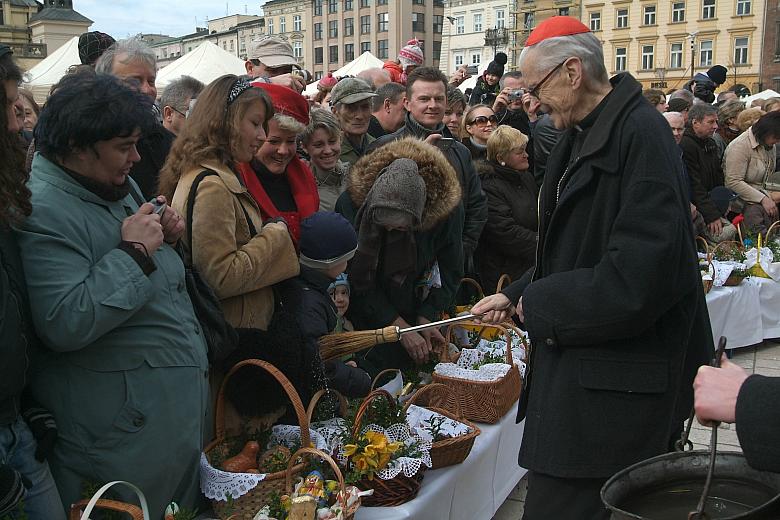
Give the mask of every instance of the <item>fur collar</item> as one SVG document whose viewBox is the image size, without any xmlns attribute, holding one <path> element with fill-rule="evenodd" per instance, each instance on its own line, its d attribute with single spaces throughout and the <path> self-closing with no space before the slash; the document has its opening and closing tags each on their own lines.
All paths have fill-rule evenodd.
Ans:
<svg viewBox="0 0 780 520">
<path fill-rule="evenodd" d="M 360 207 L 381 171 L 397 158 L 409 158 L 417 163 L 419 171 L 425 182 L 427 189 L 425 207 L 422 217 L 421 230 L 430 230 L 448 217 L 461 200 L 461 189 L 457 175 L 452 167 L 440 150 L 420 140 L 413 138 L 405 138 L 383 145 L 362 158 L 352 166 L 347 178 L 347 191 L 354 205 Z"/>
</svg>

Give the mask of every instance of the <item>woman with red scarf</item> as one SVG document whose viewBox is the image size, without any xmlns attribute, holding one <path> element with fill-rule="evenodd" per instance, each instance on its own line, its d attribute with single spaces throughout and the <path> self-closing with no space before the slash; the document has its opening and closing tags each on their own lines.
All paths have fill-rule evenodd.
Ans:
<svg viewBox="0 0 780 520">
<path fill-rule="evenodd" d="M 280 217 L 284 219 L 293 238 L 297 244 L 300 234 L 300 222 L 319 209 L 319 197 L 315 180 L 309 168 L 297 155 L 297 135 L 303 131 L 309 122 L 309 105 L 305 98 L 287 87 L 272 84 L 256 83 L 252 85 L 265 89 L 271 98 L 276 113 L 268 123 L 267 137 L 250 164 L 244 163 L 239 166 L 242 179 L 248 190 L 260 208 L 263 221 Z"/>
</svg>

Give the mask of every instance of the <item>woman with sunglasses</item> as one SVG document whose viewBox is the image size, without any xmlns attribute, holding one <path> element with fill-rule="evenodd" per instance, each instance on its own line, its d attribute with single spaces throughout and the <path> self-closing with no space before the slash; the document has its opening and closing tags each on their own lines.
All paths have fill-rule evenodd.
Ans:
<svg viewBox="0 0 780 520">
<path fill-rule="evenodd" d="M 465 114 L 462 121 L 462 128 L 463 144 L 469 149 L 473 160 L 480 160 L 486 158 L 487 148 L 487 141 L 497 125 L 497 118 L 493 110 L 489 106 L 480 104 L 470 107 Z"/>
</svg>

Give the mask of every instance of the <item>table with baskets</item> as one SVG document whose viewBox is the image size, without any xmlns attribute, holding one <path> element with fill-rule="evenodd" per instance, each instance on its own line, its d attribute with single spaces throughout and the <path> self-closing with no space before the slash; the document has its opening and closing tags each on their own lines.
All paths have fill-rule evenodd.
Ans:
<svg viewBox="0 0 780 520">
<path fill-rule="evenodd" d="M 736 348 L 760 344 L 764 339 L 780 338 L 780 284 L 772 279 L 749 277 L 737 286 L 725 286 L 713 287 L 706 296 L 707 305 L 714 339 L 723 336 L 728 338 L 728 348 Z"/>
</svg>

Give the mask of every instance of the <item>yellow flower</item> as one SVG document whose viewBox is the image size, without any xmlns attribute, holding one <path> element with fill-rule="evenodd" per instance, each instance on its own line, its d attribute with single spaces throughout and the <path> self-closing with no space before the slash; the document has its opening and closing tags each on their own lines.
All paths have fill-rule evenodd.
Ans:
<svg viewBox="0 0 780 520">
<path fill-rule="evenodd" d="M 346 444 L 344 447 L 344 454 L 347 458 L 351 456 L 357 451 L 358 447 L 356 444 Z"/>
</svg>

